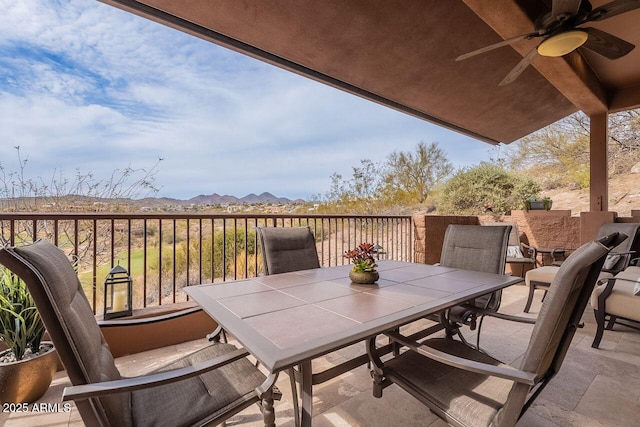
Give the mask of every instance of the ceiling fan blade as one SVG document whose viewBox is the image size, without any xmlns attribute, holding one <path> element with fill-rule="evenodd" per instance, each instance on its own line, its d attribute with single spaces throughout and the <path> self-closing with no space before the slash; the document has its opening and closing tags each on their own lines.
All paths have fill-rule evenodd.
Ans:
<svg viewBox="0 0 640 427">
<path fill-rule="evenodd" d="M 616 59 L 626 55 L 636 46 L 611 34 L 595 28 L 585 28 L 580 30 L 582 30 L 587 32 L 589 36 L 586 42 L 581 46 L 610 59 Z"/>
<path fill-rule="evenodd" d="M 610 18 L 617 15 L 636 9 L 640 8 L 640 0 L 615 0 L 611 2 L 592 10 L 587 17 L 582 23 L 593 21 L 598 21 Z"/>
<path fill-rule="evenodd" d="M 537 53 L 537 48 L 534 48 L 525 56 L 522 59 L 505 77 L 499 84 L 499 86 L 503 86 L 508 84 L 514 81 L 526 68 L 533 60 Z"/>
<path fill-rule="evenodd" d="M 454 61 L 461 61 L 480 54 L 499 48 L 505 46 L 509 45 L 517 41 L 534 38 L 540 35 L 537 33 L 529 33 L 512 38 L 490 45 L 484 47 L 467 53 L 459 56 Z"/>
<path fill-rule="evenodd" d="M 551 16 L 556 17 L 564 15 L 566 19 L 574 16 L 578 13 L 582 0 L 553 0 L 552 7 Z"/>
</svg>

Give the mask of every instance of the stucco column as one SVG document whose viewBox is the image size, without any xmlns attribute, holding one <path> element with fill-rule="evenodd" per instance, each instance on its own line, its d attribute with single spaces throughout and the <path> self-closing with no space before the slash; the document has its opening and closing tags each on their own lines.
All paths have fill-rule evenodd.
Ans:
<svg viewBox="0 0 640 427">
<path fill-rule="evenodd" d="M 590 211 L 608 211 L 608 157 L 607 152 L 608 130 L 608 113 L 604 112 L 591 115 L 590 118 Z"/>
</svg>

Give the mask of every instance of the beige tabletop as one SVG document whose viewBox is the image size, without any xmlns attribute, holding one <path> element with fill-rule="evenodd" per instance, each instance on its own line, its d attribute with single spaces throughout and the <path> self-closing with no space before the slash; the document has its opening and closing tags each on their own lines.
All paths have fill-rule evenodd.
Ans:
<svg viewBox="0 0 640 427">
<path fill-rule="evenodd" d="M 292 366 L 406 323 L 456 304 L 518 282 L 522 278 L 461 270 L 429 265 L 390 261 L 379 261 L 380 280 L 374 285 L 353 285 L 347 276 L 351 265 L 294 272 L 223 283 L 192 286 L 184 289 L 205 311 L 229 332 L 268 369 L 273 372 Z"/>
</svg>

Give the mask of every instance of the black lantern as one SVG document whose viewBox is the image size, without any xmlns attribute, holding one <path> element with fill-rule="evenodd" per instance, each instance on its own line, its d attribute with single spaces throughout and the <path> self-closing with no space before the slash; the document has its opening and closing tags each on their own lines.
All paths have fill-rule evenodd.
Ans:
<svg viewBox="0 0 640 427">
<path fill-rule="evenodd" d="M 106 277 L 104 287 L 104 319 L 110 319 L 132 315 L 132 279 L 129 275 L 127 270 L 119 265 L 113 267 Z"/>
</svg>

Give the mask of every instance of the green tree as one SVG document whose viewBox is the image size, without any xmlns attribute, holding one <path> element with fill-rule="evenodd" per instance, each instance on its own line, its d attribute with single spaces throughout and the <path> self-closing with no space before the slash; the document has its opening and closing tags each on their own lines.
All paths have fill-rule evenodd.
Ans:
<svg viewBox="0 0 640 427">
<path fill-rule="evenodd" d="M 525 170 L 540 177 L 540 184 L 546 188 L 552 188 L 559 185 L 585 189 L 589 184 L 589 136 L 590 130 L 589 117 L 579 112 L 540 130 L 522 139 L 506 149 L 507 163 L 512 170 Z M 627 173 L 631 167 L 640 161 L 640 110 L 632 110 L 609 115 L 608 161 L 610 174 Z"/>
<path fill-rule="evenodd" d="M 427 146 L 424 142 L 420 142 L 416 147 L 414 152 L 394 152 L 387 157 L 387 170 L 385 178 L 386 193 L 393 198 L 413 201 L 421 204 L 425 202 L 430 195 L 434 187 L 440 183 L 453 172 L 453 167 L 443 150 L 439 148 L 437 143 L 432 143 Z"/>
<path fill-rule="evenodd" d="M 372 213 L 391 210 L 401 206 L 411 206 L 424 203 L 431 194 L 434 188 L 450 175 L 453 169 L 443 150 L 438 147 L 437 142 L 427 145 L 421 141 L 413 151 L 406 152 L 398 151 L 391 153 L 383 164 L 375 163 L 368 159 L 361 160 L 359 167 L 353 167 L 353 175 L 345 180 L 342 175 L 335 173 L 331 176 L 331 186 L 325 197 L 329 205 L 322 208 L 318 212 Z"/>
<path fill-rule="evenodd" d="M 373 162 L 368 159 L 362 159 L 359 167 L 352 167 L 353 172 L 351 177 L 347 179 L 335 172 L 331 177 L 331 186 L 325 197 L 330 204 L 330 210 L 351 213 L 372 213 L 379 209 L 381 201 L 382 185 L 382 166 Z"/>
<path fill-rule="evenodd" d="M 460 170 L 444 184 L 438 207 L 438 214 L 453 214 L 474 215 L 483 214 L 489 211 L 498 214 L 508 215 L 512 209 L 522 209 L 526 198 L 530 196 L 538 195 L 541 187 L 531 178 L 506 171 L 502 166 L 489 163 L 481 163 L 480 165 Z"/>
<path fill-rule="evenodd" d="M 512 170 L 526 170 L 540 178 L 540 183 L 547 188 L 552 188 L 559 185 L 580 188 L 586 188 L 589 184 L 589 137 L 581 133 L 569 130 L 568 120 L 551 125 L 520 140 L 514 147 L 510 147 L 507 153 L 507 163 Z"/>
</svg>

